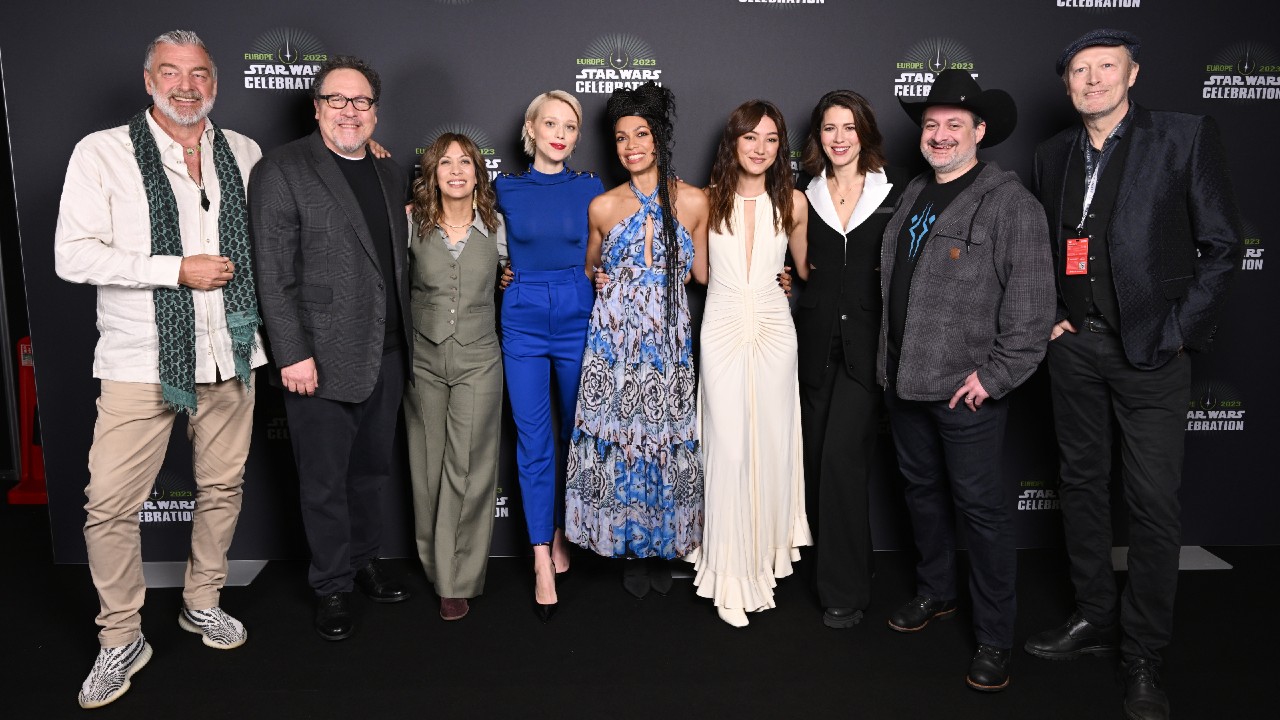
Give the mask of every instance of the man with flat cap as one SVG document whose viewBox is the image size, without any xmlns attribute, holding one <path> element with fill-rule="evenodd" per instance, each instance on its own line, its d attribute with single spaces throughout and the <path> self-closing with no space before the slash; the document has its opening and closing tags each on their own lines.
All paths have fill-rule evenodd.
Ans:
<svg viewBox="0 0 1280 720">
<path fill-rule="evenodd" d="M 999 471 L 1010 393 L 1033 373 L 1043 356 L 1054 309 L 1048 236 L 1043 209 L 1013 173 L 976 159 L 977 146 L 990 147 L 1009 137 L 1017 121 L 1013 99 L 1000 89 L 983 91 L 968 72 L 948 69 L 938 75 L 925 102 L 901 103 L 911 118 L 922 126 L 920 150 L 932 168 L 905 187 L 882 242 L 883 305 L 878 364 L 920 561 L 917 567 L 917 596 L 891 615 L 888 626 L 900 632 L 919 632 L 934 618 L 949 618 L 957 609 L 955 513 L 964 517 L 971 569 L 970 583 L 977 648 L 965 679 L 970 688 L 991 693 L 1007 688 L 1015 613 L 1016 548 L 1009 499 Z"/>
<path fill-rule="evenodd" d="M 1061 462 L 1059 493 L 1077 609 L 1062 626 L 1030 637 L 1024 648 L 1034 656 L 1057 660 L 1122 651 L 1126 716 L 1139 719 L 1168 717 L 1168 703 L 1159 678 L 1160 652 L 1170 640 L 1180 547 L 1180 507 L 1177 495 L 1183 466 L 1185 415 L 1190 397 L 1191 362 L 1187 352 L 1207 348 L 1240 250 L 1241 232 L 1218 132 L 1211 118 L 1180 113 L 1150 111 L 1131 102 L 1127 94 L 1138 76 L 1139 39 L 1128 31 L 1104 29 L 1091 31 L 1068 45 L 1055 66 L 1082 121 L 1041 144 L 1036 151 L 1036 185 L 1050 222 L 1059 307 L 1047 354 Z M 1128 584 L 1119 595 L 1112 567 L 1110 492 L 1113 428 L 1120 433 L 1123 488 L 1129 510 Z"/>
</svg>

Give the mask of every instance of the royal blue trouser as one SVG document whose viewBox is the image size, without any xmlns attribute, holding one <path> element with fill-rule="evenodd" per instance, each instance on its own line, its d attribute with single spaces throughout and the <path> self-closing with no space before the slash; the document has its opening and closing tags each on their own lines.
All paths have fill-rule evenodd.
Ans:
<svg viewBox="0 0 1280 720">
<path fill-rule="evenodd" d="M 589 317 L 594 296 L 591 283 L 580 267 L 557 270 L 514 271 L 515 278 L 504 294 L 502 305 L 502 328 L 504 372 L 517 433 L 516 457 L 520 489 L 530 542 L 536 544 L 551 542 L 556 527 L 564 527 L 563 473 L 557 459 L 557 435 L 566 448 L 574 423 L 577 391 Z M 558 410 L 559 433 L 553 431 L 552 403 Z"/>
</svg>

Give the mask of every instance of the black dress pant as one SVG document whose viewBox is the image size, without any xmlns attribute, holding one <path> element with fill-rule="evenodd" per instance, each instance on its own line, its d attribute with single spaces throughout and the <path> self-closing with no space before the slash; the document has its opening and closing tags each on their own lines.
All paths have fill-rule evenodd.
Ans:
<svg viewBox="0 0 1280 720">
<path fill-rule="evenodd" d="M 1002 484 L 1001 457 L 1007 419 L 1007 403 L 989 397 L 976 412 L 961 404 L 948 409 L 948 401 L 911 401 L 899 399 L 891 388 L 884 392 L 900 468 L 906 482 L 906 498 L 915 542 L 922 559 L 917 566 L 917 594 L 936 600 L 950 600 L 956 598 L 956 511 L 964 520 L 969 561 L 974 630 L 978 642 L 1005 650 L 1012 647 L 1016 606 L 1016 543 L 1007 488 Z"/>
<path fill-rule="evenodd" d="M 835 607 L 864 609 L 869 605 L 872 549 L 869 521 L 868 486 L 877 433 L 881 390 L 869 391 L 851 377 L 841 356 L 830 362 L 819 387 L 801 385 L 801 402 L 807 512 L 815 538 L 816 559 L 815 578 L 819 601 L 824 608 Z"/>
<path fill-rule="evenodd" d="M 284 401 L 297 468 L 304 529 L 312 557 L 307 579 L 318 596 L 353 590 L 355 571 L 377 558 L 381 540 L 380 490 L 390 474 L 394 438 L 406 376 L 404 350 L 396 350 L 383 356 L 380 375 L 369 398 L 357 404 L 285 392 Z"/>
<path fill-rule="evenodd" d="M 1186 414 L 1190 397 L 1191 361 L 1184 353 L 1157 370 L 1137 370 L 1126 359 L 1119 334 L 1082 331 L 1064 334 L 1049 343 L 1048 356 L 1055 422 L 1061 458 L 1059 493 L 1067 547 L 1078 608 L 1091 623 L 1109 626 L 1119 620 L 1122 628 L 1122 653 L 1127 657 L 1155 659 L 1170 640 L 1181 538 L 1179 491 L 1183 463 Z M 1111 559 L 1112 537 L 1110 490 L 1114 428 L 1119 430 L 1123 490 L 1129 513 L 1128 584 L 1119 596 Z"/>
</svg>

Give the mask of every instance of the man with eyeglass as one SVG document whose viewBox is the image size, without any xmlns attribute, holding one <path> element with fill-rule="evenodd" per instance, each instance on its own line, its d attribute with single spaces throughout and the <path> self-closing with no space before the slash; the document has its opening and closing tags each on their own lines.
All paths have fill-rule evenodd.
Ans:
<svg viewBox="0 0 1280 720">
<path fill-rule="evenodd" d="M 354 626 L 349 597 L 355 586 L 376 603 L 408 600 L 409 592 L 377 563 L 381 537 L 380 490 L 390 472 L 393 439 L 411 351 L 407 270 L 406 175 L 393 160 L 375 158 L 366 145 L 376 125 L 381 82 L 377 72 L 358 57 L 336 56 L 322 66 L 312 86 L 317 131 L 266 154 L 250 179 L 250 206 L 262 312 L 281 386 L 299 478 L 303 523 L 312 556 L 308 578 L 317 598 L 315 628 L 325 640 L 342 640 L 350 635 Z"/>
</svg>

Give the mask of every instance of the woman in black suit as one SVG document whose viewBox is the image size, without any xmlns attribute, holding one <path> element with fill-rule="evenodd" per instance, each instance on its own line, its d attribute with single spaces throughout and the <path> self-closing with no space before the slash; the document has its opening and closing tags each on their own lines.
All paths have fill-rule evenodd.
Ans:
<svg viewBox="0 0 1280 720">
<path fill-rule="evenodd" d="M 798 342 L 807 511 L 816 536 L 816 584 L 827 627 L 846 628 L 858 623 L 869 601 L 871 542 L 868 517 L 868 483 L 875 445 L 881 394 L 875 376 L 875 356 L 881 312 L 879 271 L 881 236 L 908 177 L 885 166 L 881 135 L 867 99 L 849 90 L 834 90 L 823 96 L 813 111 L 803 155 L 804 168 L 812 178 L 800 184 L 808 200 L 808 278 L 799 299 L 795 317 Z"/>
</svg>

